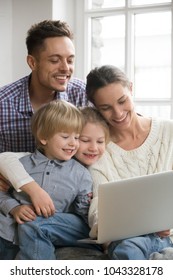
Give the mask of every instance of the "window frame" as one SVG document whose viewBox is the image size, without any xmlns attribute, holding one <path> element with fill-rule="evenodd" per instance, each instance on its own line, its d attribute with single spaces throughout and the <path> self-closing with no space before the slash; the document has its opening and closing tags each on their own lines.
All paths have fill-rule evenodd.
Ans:
<svg viewBox="0 0 173 280">
<path fill-rule="evenodd" d="M 83 39 L 83 43 L 80 46 L 80 55 L 83 56 L 84 66 L 83 73 L 84 79 L 88 73 L 91 69 L 91 36 L 90 32 L 91 28 L 91 18 L 93 17 L 117 15 L 125 15 L 125 71 L 130 80 L 134 81 L 134 67 L 133 44 L 134 44 L 133 40 L 133 36 L 132 32 L 134 24 L 133 19 L 134 19 L 133 15 L 136 14 L 152 12 L 156 12 L 171 11 L 172 15 L 172 29 L 173 29 L 173 1 L 169 3 L 154 4 L 137 6 L 130 6 L 130 0 L 125 0 L 125 7 L 115 8 L 87 9 L 88 0 L 77 0 L 80 4 L 83 10 L 83 36 L 80 32 L 80 38 Z M 134 96 L 134 101 L 136 105 L 142 106 L 153 105 L 157 106 L 166 105 L 170 106 L 171 108 L 170 118 L 173 119 L 173 30 L 172 30 L 171 37 L 171 98 L 153 99 L 149 99 L 135 98 Z M 77 35 L 79 29 L 76 27 Z M 81 19 L 81 14 L 82 10 L 80 13 L 80 21 Z M 81 47 L 84 50 L 81 53 Z"/>
</svg>

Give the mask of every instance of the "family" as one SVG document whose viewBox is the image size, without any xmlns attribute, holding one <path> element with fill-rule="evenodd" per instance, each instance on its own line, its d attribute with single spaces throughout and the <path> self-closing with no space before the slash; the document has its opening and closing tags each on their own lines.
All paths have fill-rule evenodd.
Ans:
<svg viewBox="0 0 173 280">
<path fill-rule="evenodd" d="M 0 259 L 37 260 L 49 260 L 56 259 L 55 251 L 62 247 L 75 247 L 92 248 L 96 251 L 107 251 L 110 260 L 143 260 L 154 259 L 165 254 L 167 249 L 173 260 L 173 246 L 170 236 L 170 228 L 164 231 L 112 242 L 100 245 L 82 244 L 77 240 L 89 237 L 97 237 L 98 218 L 97 211 L 99 184 L 116 180 L 165 171 L 173 169 L 173 120 L 165 120 L 142 116 L 136 112 L 133 100 L 133 85 L 124 72 L 112 65 L 104 65 L 91 70 L 87 76 L 86 83 L 78 79 L 72 77 L 74 71 L 75 51 L 72 32 L 66 22 L 60 21 L 46 20 L 32 26 L 27 33 L 26 44 L 28 53 L 27 62 L 31 70 L 31 74 L 0 89 L 0 174 Z"/>
</svg>

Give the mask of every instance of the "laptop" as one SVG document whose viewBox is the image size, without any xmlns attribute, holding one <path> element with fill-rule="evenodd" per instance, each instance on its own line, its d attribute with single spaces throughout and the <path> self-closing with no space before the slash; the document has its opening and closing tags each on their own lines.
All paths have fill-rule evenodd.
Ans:
<svg viewBox="0 0 173 280">
<path fill-rule="evenodd" d="M 88 243 L 96 243 L 100 244 L 111 241 L 115 241 L 123 239 L 156 232 L 173 228 L 173 171 L 166 171 L 164 172 L 119 180 L 115 182 L 111 182 L 100 185 L 98 189 L 98 235 L 97 240 L 88 238 L 79 240 L 79 242 Z"/>
</svg>

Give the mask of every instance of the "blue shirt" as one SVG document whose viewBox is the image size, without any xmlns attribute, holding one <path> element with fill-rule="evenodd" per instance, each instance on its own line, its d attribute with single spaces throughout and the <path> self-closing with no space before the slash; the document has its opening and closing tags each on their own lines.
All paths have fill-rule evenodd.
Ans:
<svg viewBox="0 0 173 280">
<path fill-rule="evenodd" d="M 87 223 L 88 212 L 90 204 L 88 195 L 87 194 L 92 192 L 92 179 L 90 174 L 88 170 L 82 165 L 74 159 L 67 161 L 54 160 L 50 160 L 38 151 L 34 153 L 26 156 L 20 159 L 26 170 L 41 187 L 49 194 L 53 201 L 57 212 L 72 212 L 77 214 L 83 217 L 83 218 Z M 5 192 L 0 192 L 0 236 L 5 239 L 11 241 L 16 241 L 17 236 L 16 231 L 17 225 L 15 221 L 9 213 L 13 208 L 19 205 L 26 204 L 31 204 L 31 200 L 27 194 L 23 192 L 17 192 L 13 189 L 13 194 L 11 195 Z"/>
<path fill-rule="evenodd" d="M 32 135 L 30 126 L 31 118 L 34 112 L 30 101 L 29 92 L 29 85 L 30 75 L 15 82 L 0 88 L 0 152 L 10 151 L 15 152 L 35 152 L 35 143 L 34 139 Z M 87 106 L 87 99 L 85 91 L 85 83 L 79 79 L 73 78 L 68 84 L 66 92 L 55 92 L 55 99 L 62 99 L 67 101 L 73 104 L 78 107 Z"/>
</svg>

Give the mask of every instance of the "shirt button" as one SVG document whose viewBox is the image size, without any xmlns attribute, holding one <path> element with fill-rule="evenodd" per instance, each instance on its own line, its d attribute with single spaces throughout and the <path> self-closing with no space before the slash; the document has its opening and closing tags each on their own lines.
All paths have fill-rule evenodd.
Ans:
<svg viewBox="0 0 173 280">
<path fill-rule="evenodd" d="M 52 164 L 55 162 L 52 160 L 49 162 Z"/>
<path fill-rule="evenodd" d="M 51 174 L 49 173 L 51 172 L 46 172 L 47 175 Z"/>
</svg>

